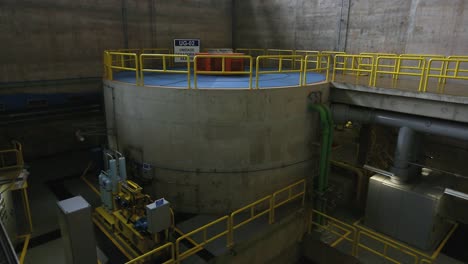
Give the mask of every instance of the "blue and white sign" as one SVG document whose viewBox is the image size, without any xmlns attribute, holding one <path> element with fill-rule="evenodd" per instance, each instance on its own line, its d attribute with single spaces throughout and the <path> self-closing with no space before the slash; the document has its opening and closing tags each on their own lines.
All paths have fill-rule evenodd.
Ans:
<svg viewBox="0 0 468 264">
<path fill-rule="evenodd" d="M 179 54 L 188 55 L 190 56 L 190 60 L 193 61 L 193 56 L 194 58 L 195 54 L 200 52 L 200 40 L 198 39 L 174 39 L 174 54 Z M 186 62 L 185 58 L 181 57 L 176 57 L 174 62 Z"/>
</svg>

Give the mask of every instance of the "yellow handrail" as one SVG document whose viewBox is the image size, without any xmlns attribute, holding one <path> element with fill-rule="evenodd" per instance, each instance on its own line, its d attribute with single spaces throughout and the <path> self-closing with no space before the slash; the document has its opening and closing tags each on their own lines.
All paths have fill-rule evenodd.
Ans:
<svg viewBox="0 0 468 264">
<path fill-rule="evenodd" d="M 252 89 L 253 64 L 253 60 L 251 56 L 245 55 L 196 55 L 194 58 L 194 88 L 198 90 L 198 83 L 197 74 L 209 74 L 230 75 L 249 75 L 249 89 Z M 214 59 L 221 59 L 221 70 L 198 70 L 198 60 L 203 58 Z M 235 60 L 249 60 L 249 69 L 247 70 L 243 69 L 239 71 L 233 71 L 226 68 L 226 60 L 230 60 L 228 59 Z"/>
<path fill-rule="evenodd" d="M 255 88 L 259 90 L 259 78 L 261 74 L 266 74 L 285 73 L 289 73 L 298 72 L 299 74 L 299 82 L 297 86 L 301 86 L 302 84 L 303 64 L 303 60 L 302 56 L 298 55 L 266 55 L 264 56 L 258 56 L 256 59 L 256 83 Z M 263 72 L 260 68 L 260 62 L 263 60 L 268 60 L 270 59 L 276 59 L 279 61 L 277 70 L 263 70 Z M 300 67 L 300 69 L 288 69 L 290 70 L 283 69 L 283 61 L 284 61 L 287 60 L 293 61 L 298 60 L 301 62 Z"/>
<path fill-rule="evenodd" d="M 13 144 L 13 148 L 12 149 L 8 149 L 0 150 L 0 170 L 5 170 L 10 169 L 21 168 L 24 164 L 22 149 L 22 144 L 16 141 L 13 141 L 12 144 Z M 6 163 L 5 158 L 6 156 L 10 156 L 13 157 L 14 155 L 14 159 L 15 159 L 13 163 L 9 164 Z"/>
<path fill-rule="evenodd" d="M 332 77 L 332 81 L 335 81 L 336 77 L 336 71 L 341 70 L 343 74 L 350 72 L 356 76 L 356 81 L 361 75 L 361 73 L 367 73 L 369 77 L 369 86 L 373 85 L 372 84 L 372 80 L 374 61 L 374 56 L 362 55 L 338 54 L 336 54 L 334 58 L 334 64 Z"/>
<path fill-rule="evenodd" d="M 230 218 L 230 234 L 228 246 L 232 246 L 234 243 L 234 231 L 239 228 L 264 215 L 271 213 L 272 209 L 272 195 L 269 195 L 257 201 L 235 211 L 231 213 Z M 250 211 L 250 216 L 245 220 L 244 220 L 239 223 L 235 223 L 235 216 L 246 211 Z M 259 212 L 256 212 L 256 207 L 260 206 L 265 204 L 265 202 L 268 202 L 267 210 L 266 208 Z"/>
<path fill-rule="evenodd" d="M 425 59 L 417 57 L 406 57 L 398 56 L 400 57 L 390 56 L 381 56 L 378 57 L 375 65 L 373 83 L 373 85 L 375 88 L 379 73 L 380 74 L 388 74 L 392 75 L 394 79 L 398 79 L 400 75 L 409 76 L 414 76 L 419 77 L 419 85 L 418 90 L 422 92 L 423 86 L 423 79 L 425 71 Z M 410 66 L 404 64 L 408 62 L 417 62 L 420 67 Z M 393 64 L 381 64 L 382 60 L 389 61 L 393 61 Z"/>
<path fill-rule="evenodd" d="M 226 215 L 197 229 L 194 230 L 178 238 L 176 241 L 175 247 L 177 259 L 176 260 L 178 264 L 183 260 L 187 258 L 201 250 L 202 250 L 205 245 L 223 236 L 227 236 L 227 244 L 229 244 L 229 216 Z M 191 248 L 183 252 L 181 252 L 180 244 L 182 240 L 189 238 L 194 235 L 199 233 L 202 232 L 203 241 Z M 219 223 L 223 223 L 224 221 L 226 224 L 226 229 L 223 229 L 223 231 L 217 233 L 211 237 L 207 237 L 207 229 Z"/>
<path fill-rule="evenodd" d="M 174 54 L 141 54 L 140 57 L 140 84 L 144 86 L 144 72 L 151 72 L 168 73 L 172 73 L 187 74 L 187 88 L 190 89 L 191 87 L 190 82 L 191 84 L 190 77 L 190 59 L 188 55 Z M 168 69 L 167 64 L 167 59 L 165 58 L 185 58 L 186 64 L 186 70 L 180 70 Z M 144 62 L 145 58 L 160 58 L 162 61 L 162 69 L 149 69 L 144 67 Z"/>
<path fill-rule="evenodd" d="M 444 239 L 439 245 L 437 249 L 430 255 L 424 252 L 417 250 L 406 245 L 382 234 L 381 234 L 359 224 L 361 220 L 357 220 L 353 225 L 360 231 L 357 232 L 366 232 L 380 239 L 378 242 L 382 240 L 404 249 L 409 252 L 411 252 L 423 258 L 426 258 L 432 261 L 436 259 L 440 253 L 440 252 L 447 242 L 448 240 L 458 227 L 458 223 L 454 223 L 452 227 Z"/>
<path fill-rule="evenodd" d="M 430 78 L 439 78 L 439 82 L 438 91 L 443 91 L 444 86 L 446 79 L 464 80 L 468 80 L 468 75 L 460 75 L 460 73 L 464 74 L 468 73 L 468 58 L 446 58 L 444 59 L 430 59 L 428 64 L 426 76 L 424 83 L 424 87 L 423 91 L 426 92 L 428 87 L 428 82 Z M 439 68 L 434 68 L 432 64 L 436 62 L 440 62 L 444 64 L 444 69 L 439 71 L 438 75 L 431 72 L 439 70 Z M 461 67 L 465 65 L 466 68 Z M 450 67 L 454 64 L 453 68 Z"/>
<path fill-rule="evenodd" d="M 275 221 L 275 209 L 287 203 L 300 197 L 302 198 L 302 205 L 304 205 L 305 201 L 306 183 L 305 179 L 303 179 L 286 187 L 275 192 L 272 196 L 272 203 L 270 217 L 270 223 L 274 223 Z M 287 192 L 287 198 L 282 201 L 278 203 L 277 202 L 277 196 L 284 193 Z M 298 189 L 301 190 L 293 195 L 293 190 L 297 187 L 302 185 L 302 188 Z"/>
<path fill-rule="evenodd" d="M 108 52 L 109 60 L 108 58 L 109 63 L 108 67 L 110 71 L 112 77 L 113 73 L 112 70 L 115 69 L 126 70 L 135 71 L 136 83 L 138 86 L 139 82 L 139 78 L 138 61 L 138 57 L 136 53 L 132 53 L 112 52 Z M 135 68 L 129 67 L 128 68 L 124 62 L 129 61 L 134 62 L 135 66 Z M 119 56 L 117 57 L 121 59 L 116 61 L 116 62 L 120 62 L 120 66 L 118 66 L 114 65 L 113 56 Z M 124 57 L 130 57 L 130 59 L 124 61 Z"/>
<path fill-rule="evenodd" d="M 160 264 L 170 264 L 175 263 L 176 259 L 175 255 L 174 244 L 171 242 L 169 242 L 165 244 L 148 252 L 133 259 L 125 263 L 127 264 L 131 264 L 144 263 L 148 257 L 151 257 L 155 255 L 168 248 L 170 248 L 171 252 L 171 257 L 170 259 L 163 262 Z"/>
<path fill-rule="evenodd" d="M 351 225 L 316 210 L 311 210 L 308 227 L 307 225 L 308 233 L 310 234 L 312 230 L 312 226 L 314 225 L 324 229 L 338 236 L 338 237 L 334 242 L 329 245 L 335 247 L 339 245 L 343 240 L 345 240 L 351 243 L 351 255 L 354 256 L 356 255 L 356 242 L 355 244 L 357 233 L 357 229 Z M 318 219 L 323 219 L 325 220 L 333 226 L 344 231 L 345 231 L 344 235 L 333 230 L 329 226 L 331 225 L 327 225 L 320 223 L 323 221 L 314 221 L 313 215 L 319 215 Z M 351 234 L 351 238 L 349 237 Z"/>
<path fill-rule="evenodd" d="M 372 234 L 365 231 L 360 230 L 357 235 L 356 244 L 357 245 L 356 250 L 356 256 L 360 255 L 359 254 L 359 249 L 362 248 L 379 256 L 394 263 L 398 264 L 402 263 L 396 259 L 392 258 L 388 255 L 388 249 L 389 247 L 397 250 L 406 254 L 414 259 L 414 264 L 418 264 L 419 258 L 416 254 L 410 252 L 403 246 L 401 246 L 397 244 L 388 243 L 388 242 Z M 369 238 L 373 239 L 382 243 L 383 245 L 383 252 L 380 252 L 362 243 L 361 242 L 361 238 L 362 236 L 366 236 Z"/>
<path fill-rule="evenodd" d="M 330 64 L 331 56 L 329 55 L 322 55 L 316 54 L 318 55 L 306 55 L 304 61 L 304 72 L 303 85 L 307 85 L 307 72 L 317 72 L 321 73 L 321 72 L 325 71 L 326 76 L 326 80 L 324 81 L 328 82 L 329 80 L 329 76 Z M 309 69 L 309 63 L 315 63 L 315 67 L 313 67 Z M 311 58 L 316 58 L 315 60 Z"/>
<path fill-rule="evenodd" d="M 23 247 L 21 251 L 21 253 L 19 259 L 19 263 L 21 264 L 25 263 L 25 258 L 27 253 L 30 240 L 31 236 L 30 234 L 26 234 L 28 235 L 24 235 L 17 237 L 20 239 L 24 239 Z"/>
</svg>

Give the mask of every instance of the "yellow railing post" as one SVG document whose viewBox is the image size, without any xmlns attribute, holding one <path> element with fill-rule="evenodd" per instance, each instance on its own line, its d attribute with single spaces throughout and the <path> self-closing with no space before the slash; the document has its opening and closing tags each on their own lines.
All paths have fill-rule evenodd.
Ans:
<svg viewBox="0 0 468 264">
<path fill-rule="evenodd" d="M 198 59 L 198 55 L 196 56 L 194 56 L 194 89 L 198 89 L 197 76 L 197 72 L 198 72 L 197 68 L 198 62 L 197 63 Z"/>
</svg>

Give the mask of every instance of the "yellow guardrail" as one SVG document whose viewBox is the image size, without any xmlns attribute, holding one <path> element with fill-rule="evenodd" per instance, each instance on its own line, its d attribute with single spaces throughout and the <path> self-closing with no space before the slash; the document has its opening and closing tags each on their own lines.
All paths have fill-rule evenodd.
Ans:
<svg viewBox="0 0 468 264">
<path fill-rule="evenodd" d="M 266 55 L 278 56 L 279 55 L 287 55 L 292 56 L 290 55 L 295 55 L 295 51 L 294 50 L 284 49 L 267 49 L 266 52 L 267 52 Z"/>
<path fill-rule="evenodd" d="M 404 244 L 384 235 L 365 227 L 360 224 L 360 219 L 353 224 L 357 228 L 358 232 L 358 237 L 356 241 L 356 256 L 358 256 L 358 252 L 361 248 L 393 262 L 396 263 L 402 263 L 395 259 L 388 256 L 388 248 L 391 248 L 397 251 L 399 251 L 405 254 L 415 260 L 417 264 L 419 260 L 425 260 L 426 263 L 433 263 L 437 258 L 449 239 L 458 227 L 458 223 L 454 223 L 452 227 L 448 233 L 436 249 L 430 254 L 420 251 Z M 360 235 L 364 234 L 368 238 L 381 243 L 383 246 L 380 252 L 379 249 L 372 248 L 368 245 L 360 243 Z"/>
<path fill-rule="evenodd" d="M 249 89 L 252 89 L 253 64 L 253 60 L 251 56 L 245 55 L 196 55 L 194 58 L 194 88 L 197 89 L 198 87 L 197 74 L 208 74 L 229 75 L 249 75 Z M 198 70 L 198 63 L 199 59 L 221 59 L 221 70 Z M 249 60 L 249 65 L 248 70 L 245 70 L 245 64 L 243 69 L 239 71 L 230 69 L 227 65 L 229 60 Z"/>
<path fill-rule="evenodd" d="M 11 149 L 0 150 L 0 170 L 12 169 L 17 168 L 21 168 L 24 164 L 22 149 L 22 144 L 16 141 L 13 141 L 13 148 Z"/>
<path fill-rule="evenodd" d="M 299 73 L 299 81 L 297 86 L 303 85 L 302 84 L 303 64 L 303 60 L 302 56 L 296 55 L 266 55 L 264 56 L 258 56 L 256 59 L 256 81 L 255 88 L 259 90 L 259 83 L 260 75 L 264 74 L 287 73 L 292 73 L 294 72 Z M 266 60 L 270 60 L 273 59 L 278 60 L 278 69 L 276 70 L 261 70 L 260 67 L 261 62 Z M 287 61 L 285 60 L 293 61 L 297 61 L 298 59 L 301 63 L 300 69 L 294 69 L 294 66 L 290 69 L 284 69 L 283 66 L 283 61 Z"/>
<path fill-rule="evenodd" d="M 362 52 L 360 53 L 359 54 L 359 55 L 370 56 L 374 56 L 376 59 L 376 57 L 385 56 L 398 56 L 398 54 L 392 53 L 387 53 L 371 52 Z"/>
<path fill-rule="evenodd" d="M 32 235 L 28 234 L 26 235 L 20 236 L 17 238 L 24 240 L 23 245 L 20 256 L 19 257 L 19 263 L 21 264 L 25 263 L 25 258 L 27 253 L 30 240 L 31 236 Z"/>
<path fill-rule="evenodd" d="M 174 263 L 178 263 L 204 249 L 205 246 L 211 242 L 225 236 L 227 241 L 226 247 L 231 249 L 234 244 L 234 234 L 237 229 L 248 224 L 261 216 L 268 215 L 268 224 L 275 221 L 270 221 L 271 217 L 271 212 L 275 209 L 291 201 L 300 197 L 302 198 L 302 204 L 304 204 L 306 183 L 305 178 L 288 186 L 272 194 L 258 200 L 231 213 L 215 220 L 186 234 L 182 233 L 178 228 L 174 227 L 174 230 L 181 235 L 174 243 L 167 243 L 162 246 L 152 250 L 126 263 L 127 264 L 142 263 L 160 253 L 170 247 L 172 255 L 164 264 Z M 281 193 L 287 193 L 288 197 L 277 204 L 274 204 L 273 197 Z M 182 251 L 180 244 L 183 240 L 189 241 L 193 247 L 186 250 Z M 236 217 L 243 213 L 249 213 L 248 217 L 236 223 Z M 209 228 L 213 228 L 217 226 L 216 230 L 208 231 Z M 201 241 L 195 241 L 201 239 Z M 225 228 L 223 227 L 225 223 Z"/>
<path fill-rule="evenodd" d="M 226 235 L 227 239 L 227 245 L 229 245 L 229 230 L 230 224 L 229 217 L 226 215 L 210 223 L 192 231 L 178 238 L 175 245 L 176 254 L 177 258 L 176 263 L 180 263 L 183 260 L 189 257 L 202 250 L 203 250 L 204 246 L 209 243 Z M 181 241 L 188 238 L 195 240 L 192 236 L 201 233 L 202 233 L 202 241 L 195 245 L 193 247 L 182 252 L 180 246 Z M 216 225 L 220 223 L 225 223 L 227 228 L 220 232 L 216 232 L 215 234 L 208 237 L 207 233 L 207 229 Z"/>
<path fill-rule="evenodd" d="M 330 55 L 334 57 L 334 56 L 339 55 L 344 55 L 347 53 L 340 51 L 320 51 L 320 54 L 325 55 Z"/>
<path fill-rule="evenodd" d="M 355 242 L 357 237 L 357 229 L 349 224 L 348 224 L 337 219 L 327 215 L 319 211 L 315 210 L 311 210 L 309 218 L 309 223 L 307 227 L 309 235 L 311 232 L 313 226 L 316 226 L 331 233 L 332 233 L 338 237 L 335 241 L 330 244 L 331 247 L 335 247 L 339 245 L 342 241 L 348 241 L 351 245 L 351 249 L 350 254 L 355 257 L 356 253 L 356 246 Z M 314 221 L 314 215 L 318 215 L 317 220 L 318 221 Z M 336 229 L 343 231 L 343 233 L 336 231 Z"/>
<path fill-rule="evenodd" d="M 388 53 L 370 52 L 361 52 L 360 55 L 369 56 L 373 56 L 375 64 L 377 63 L 377 58 L 380 57 L 397 57 L 398 55 L 399 54 L 392 53 Z M 395 65 L 389 64 L 381 64 L 382 69 L 383 68 L 388 67 L 386 68 L 391 68 L 395 67 Z M 375 65 L 374 66 L 375 68 Z"/>
<path fill-rule="evenodd" d="M 175 251 L 175 247 L 173 243 L 169 242 L 165 244 L 142 255 L 127 262 L 125 263 L 128 264 L 138 264 L 147 262 L 151 261 L 154 257 L 156 255 L 160 255 L 165 251 L 170 250 L 171 255 L 170 259 L 166 260 L 163 262 L 159 262 L 157 263 L 166 264 L 171 264 L 176 263 Z"/>
<path fill-rule="evenodd" d="M 295 52 L 295 50 L 283 49 L 267 49 L 266 52 L 266 56 L 292 56 L 296 55 Z M 291 64 L 292 69 L 295 69 L 296 65 L 296 58 L 293 57 L 289 58 L 283 59 L 283 61 L 287 61 L 291 63 Z M 272 57 L 266 60 L 273 61 L 277 61 L 280 59 L 277 57 Z M 265 63 L 268 61 L 264 61 L 263 66 L 267 64 Z"/>
<path fill-rule="evenodd" d="M 362 230 L 358 232 L 356 245 L 357 243 L 356 257 L 360 256 L 359 255 L 359 251 L 361 248 L 383 258 L 391 262 L 398 264 L 402 263 L 400 258 L 392 258 L 389 254 L 388 248 L 396 250 L 397 252 L 401 252 L 410 257 L 413 262 L 411 263 L 417 264 L 420 258 L 415 254 L 407 250 L 405 246 L 397 244 L 392 243 L 370 233 Z M 381 251 L 363 243 L 361 243 L 361 237 L 366 237 L 375 241 L 381 242 L 383 247 Z M 405 261 L 404 263 L 410 263 Z"/>
<path fill-rule="evenodd" d="M 143 48 L 142 50 L 141 48 L 141 53 L 144 54 L 149 54 L 147 53 L 154 54 L 173 54 L 172 49 L 168 48 Z"/>
<path fill-rule="evenodd" d="M 379 75 L 383 75 L 387 74 L 392 75 L 392 79 L 397 79 L 401 76 L 412 76 L 419 77 L 419 83 L 418 90 L 422 92 L 423 86 L 423 82 L 425 71 L 425 59 L 417 57 L 406 57 L 398 56 L 400 57 L 390 56 L 381 56 L 377 58 L 375 65 L 373 82 L 372 85 L 375 86 Z M 411 63 L 416 62 L 420 67 L 411 66 L 407 66 L 407 63 Z M 391 62 L 390 64 L 381 63 L 384 61 Z"/>
<path fill-rule="evenodd" d="M 297 182 L 273 193 L 271 205 L 270 224 L 275 222 L 275 209 L 289 202 L 298 198 L 302 198 L 302 205 L 304 205 L 305 201 L 306 184 L 306 180 L 301 180 Z M 277 199 L 278 197 L 282 198 L 282 201 L 278 202 Z M 280 195 L 285 195 L 283 194 L 288 194 L 285 198 Z"/>
<path fill-rule="evenodd" d="M 259 55 L 266 55 L 266 51 L 265 49 L 251 48 L 236 48 L 235 51 L 237 53 L 243 53 L 250 56 L 255 57 Z"/>
<path fill-rule="evenodd" d="M 442 59 L 446 57 L 444 55 L 434 54 L 401 54 L 398 56 L 408 58 L 419 58 L 424 59 L 424 64 L 426 65 L 422 65 L 422 62 L 420 62 L 416 65 L 412 65 L 402 66 L 403 68 L 408 69 L 412 69 L 419 70 L 420 68 L 428 66 L 428 61 L 433 58 Z M 443 69 L 444 65 L 442 62 L 437 69 L 433 69 L 435 70 L 439 70 L 439 71 Z"/>
<path fill-rule="evenodd" d="M 468 80 L 468 58 L 455 58 L 451 58 L 441 59 L 430 59 L 428 64 L 427 69 L 426 77 L 424 81 L 424 87 L 423 91 L 426 92 L 428 87 L 430 77 L 431 78 L 438 78 L 439 80 L 437 88 L 438 92 L 443 92 L 445 85 L 447 79 L 460 80 Z M 434 63 L 442 63 L 444 66 L 442 70 L 438 67 L 433 67 Z M 435 71 L 436 73 L 432 73 Z"/>
<path fill-rule="evenodd" d="M 183 74 L 187 74 L 187 88 L 190 89 L 191 87 L 190 82 L 191 84 L 190 77 L 190 60 L 188 55 L 170 54 L 141 54 L 139 62 L 140 62 L 140 84 L 144 86 L 144 72 L 151 72 L 166 73 Z M 168 57 L 171 60 L 178 57 L 185 58 L 186 62 L 186 70 L 172 69 L 168 69 L 167 65 L 167 61 Z M 162 62 L 162 69 L 151 69 L 145 67 L 144 62 L 148 58 L 159 58 Z"/>
<path fill-rule="evenodd" d="M 326 82 L 330 81 L 329 80 L 329 75 L 331 56 L 329 55 L 320 55 L 318 54 L 314 55 L 310 54 L 312 55 L 306 55 L 304 60 L 304 64 L 303 85 L 307 85 L 307 73 L 310 72 L 316 72 L 320 73 L 325 72 L 326 78 Z M 312 67 L 308 66 L 312 63 Z"/>
<path fill-rule="evenodd" d="M 336 77 L 336 72 L 340 71 L 344 74 L 350 73 L 356 76 L 356 82 L 360 76 L 364 75 L 368 76 L 369 81 L 368 82 L 370 87 L 372 85 L 372 81 L 374 61 L 374 57 L 367 55 L 358 55 L 340 54 L 336 54 L 334 58 L 334 64 L 332 77 L 332 81 L 335 81 Z"/>
<path fill-rule="evenodd" d="M 107 52 L 108 59 L 107 60 L 108 64 L 107 66 L 109 75 L 109 79 L 112 80 L 113 78 L 113 69 L 120 70 L 135 71 L 136 84 L 140 83 L 139 82 L 138 57 L 136 53 L 111 52 Z M 119 65 L 114 65 L 117 63 Z"/>
<path fill-rule="evenodd" d="M 268 214 L 270 215 L 272 211 L 272 195 L 269 195 L 257 201 L 235 211 L 231 213 L 230 218 L 230 234 L 228 245 L 231 248 L 234 243 L 234 231 L 239 228 L 243 226 L 264 215 Z M 250 212 L 250 216 L 246 219 L 238 223 L 237 224 L 235 220 L 235 216 L 245 212 Z M 255 209 L 260 206 L 261 208 L 259 212 Z M 269 205 L 265 206 L 266 202 Z M 270 218 L 272 216 L 269 216 L 269 220 Z"/>
</svg>

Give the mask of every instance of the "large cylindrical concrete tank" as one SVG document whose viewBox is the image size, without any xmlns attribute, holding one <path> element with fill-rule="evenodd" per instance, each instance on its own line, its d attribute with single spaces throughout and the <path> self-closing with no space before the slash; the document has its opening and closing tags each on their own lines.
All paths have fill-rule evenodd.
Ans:
<svg viewBox="0 0 468 264">
<path fill-rule="evenodd" d="M 112 134 L 109 138 L 110 147 L 125 153 L 139 164 L 147 163 L 153 173 L 152 194 L 155 198 L 164 197 L 172 203 L 176 210 L 197 213 L 224 213 L 237 209 L 300 179 L 312 177 L 317 161 L 318 149 L 316 144 L 318 116 L 308 110 L 309 101 L 307 97 L 309 93 L 326 89 L 328 84 L 321 84 L 304 87 L 297 87 L 253 90 L 235 89 L 185 89 L 137 86 L 116 81 L 105 80 L 104 85 L 107 125 Z"/>
</svg>

